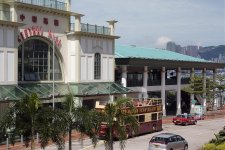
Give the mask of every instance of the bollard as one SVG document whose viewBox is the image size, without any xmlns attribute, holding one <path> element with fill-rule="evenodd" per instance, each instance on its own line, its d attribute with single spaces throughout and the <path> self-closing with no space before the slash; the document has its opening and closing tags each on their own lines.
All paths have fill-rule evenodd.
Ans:
<svg viewBox="0 0 225 150">
<path fill-rule="evenodd" d="M 39 143 L 39 134 L 37 132 L 37 143 Z"/>
<path fill-rule="evenodd" d="M 21 145 L 23 145 L 23 135 L 21 135 Z"/>
<path fill-rule="evenodd" d="M 6 147 L 7 145 L 6 149 L 9 150 L 9 138 L 7 136 L 6 143 Z"/>
</svg>

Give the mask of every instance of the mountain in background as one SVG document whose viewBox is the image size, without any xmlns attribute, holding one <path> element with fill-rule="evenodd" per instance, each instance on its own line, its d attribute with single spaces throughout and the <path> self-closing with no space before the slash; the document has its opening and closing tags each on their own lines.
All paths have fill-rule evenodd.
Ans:
<svg viewBox="0 0 225 150">
<path fill-rule="evenodd" d="M 201 47 L 198 52 L 198 53 L 201 57 L 202 58 L 208 60 L 212 60 L 216 58 L 218 58 L 222 56 L 225 56 L 225 45 L 220 45 L 218 46 L 213 46 L 205 47 Z"/>
<path fill-rule="evenodd" d="M 166 50 L 168 50 L 183 54 L 195 57 L 201 58 L 212 61 L 217 62 L 225 63 L 225 45 L 213 46 L 203 47 L 196 45 L 191 45 L 183 46 L 179 45 L 172 41 L 169 41 L 166 46 Z"/>
</svg>

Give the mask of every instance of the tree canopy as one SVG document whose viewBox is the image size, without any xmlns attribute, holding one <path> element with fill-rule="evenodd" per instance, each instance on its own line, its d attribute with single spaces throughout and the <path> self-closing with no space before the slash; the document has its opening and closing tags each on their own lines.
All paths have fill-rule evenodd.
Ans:
<svg viewBox="0 0 225 150">
<path fill-rule="evenodd" d="M 137 133 L 138 129 L 138 123 L 135 117 L 132 115 L 134 112 L 135 111 L 133 103 L 131 102 L 129 98 L 119 98 L 121 99 L 117 99 L 117 101 L 113 103 L 108 103 L 105 107 L 104 112 L 103 110 L 104 121 L 107 125 L 108 127 L 106 131 L 106 137 L 104 138 L 105 144 L 105 148 L 108 150 L 113 150 L 113 139 L 115 135 L 117 137 L 120 142 L 120 146 L 121 150 L 122 150 L 125 148 L 125 144 L 126 140 L 130 134 L 130 133 L 134 134 Z M 129 108 L 131 110 L 129 114 L 122 110 L 125 108 Z"/>
</svg>

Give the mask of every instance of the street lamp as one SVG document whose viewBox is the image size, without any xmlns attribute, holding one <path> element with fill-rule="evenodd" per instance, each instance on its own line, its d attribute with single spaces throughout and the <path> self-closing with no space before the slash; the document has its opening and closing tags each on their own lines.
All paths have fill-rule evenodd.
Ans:
<svg viewBox="0 0 225 150">
<path fill-rule="evenodd" d="M 55 87 L 54 88 L 55 84 L 55 74 L 54 76 L 55 70 L 54 58 L 55 52 L 55 39 L 60 37 L 74 34 L 74 32 L 70 32 L 68 33 L 63 35 L 57 36 L 53 36 L 52 40 L 53 44 L 53 57 L 52 55 L 53 59 L 52 57 L 53 61 L 52 63 L 53 63 L 52 69 L 53 77 L 52 75 L 53 85 L 53 90 L 52 88 L 53 92 L 52 90 L 53 105 L 53 111 L 55 108 L 55 91 L 54 93 Z"/>
</svg>

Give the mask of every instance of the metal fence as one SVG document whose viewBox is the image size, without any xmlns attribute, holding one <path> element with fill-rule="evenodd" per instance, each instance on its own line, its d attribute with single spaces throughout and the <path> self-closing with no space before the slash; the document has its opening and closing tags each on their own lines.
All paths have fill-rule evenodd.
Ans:
<svg viewBox="0 0 225 150">
<path fill-rule="evenodd" d="M 52 8 L 62 10 L 67 10 L 67 3 L 55 0 L 17 0 L 15 1 L 20 2 L 30 4 L 41 6 Z"/>
<path fill-rule="evenodd" d="M 93 25 L 81 23 L 81 31 L 84 32 L 94 33 L 99 34 L 110 35 L 110 28 L 102 26 Z"/>
<path fill-rule="evenodd" d="M 111 32 L 110 28 L 102 26 L 93 25 L 81 23 L 81 31 L 84 32 L 93 33 L 106 35 L 110 35 L 110 30 Z M 75 31 L 75 23 L 71 23 L 70 25 L 70 29 L 71 31 Z"/>
</svg>

